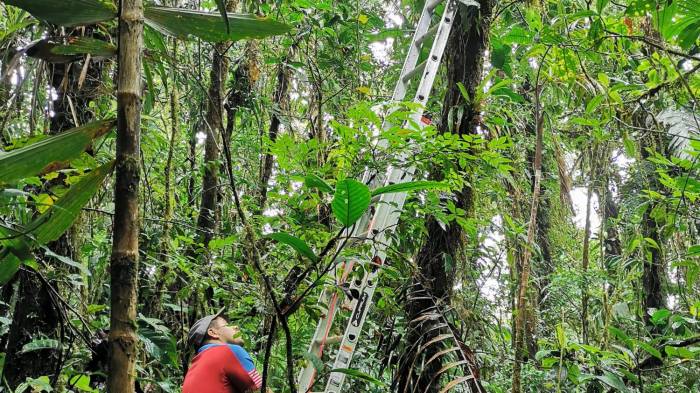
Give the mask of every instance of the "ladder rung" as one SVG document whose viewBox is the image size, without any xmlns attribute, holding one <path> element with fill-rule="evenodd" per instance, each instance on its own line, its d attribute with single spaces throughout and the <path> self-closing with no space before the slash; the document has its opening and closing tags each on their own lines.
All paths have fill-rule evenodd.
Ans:
<svg viewBox="0 0 700 393">
<path fill-rule="evenodd" d="M 428 13 L 432 13 L 437 6 L 445 0 L 429 0 L 426 6 Z"/>
<path fill-rule="evenodd" d="M 417 75 L 421 74 L 424 70 L 426 66 L 428 60 L 426 60 L 419 64 L 412 70 L 405 75 L 402 79 L 403 83 L 407 83 Z"/>
<path fill-rule="evenodd" d="M 423 35 L 416 39 L 416 46 L 421 46 L 425 41 L 426 40 L 434 36 L 439 28 L 440 24 L 437 24 L 432 27 Z"/>
</svg>

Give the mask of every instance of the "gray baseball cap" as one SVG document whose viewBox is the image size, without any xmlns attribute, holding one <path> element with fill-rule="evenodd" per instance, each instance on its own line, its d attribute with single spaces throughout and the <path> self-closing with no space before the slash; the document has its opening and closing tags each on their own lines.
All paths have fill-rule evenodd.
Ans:
<svg viewBox="0 0 700 393">
<path fill-rule="evenodd" d="M 189 330 L 188 341 L 195 349 L 199 349 L 202 345 L 206 337 L 209 326 L 213 320 L 220 316 L 223 312 L 225 308 L 221 308 L 217 313 L 210 315 L 204 317 L 195 322 Z"/>
</svg>

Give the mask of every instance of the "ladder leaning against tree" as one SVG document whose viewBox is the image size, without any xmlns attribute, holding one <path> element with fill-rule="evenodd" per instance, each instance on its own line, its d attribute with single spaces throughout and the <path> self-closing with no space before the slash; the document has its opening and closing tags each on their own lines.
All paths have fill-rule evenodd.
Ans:
<svg viewBox="0 0 700 393">
<path fill-rule="evenodd" d="M 325 287 L 318 301 L 327 312 L 319 320 L 308 350 L 309 356 L 321 358 L 326 344 L 340 343 L 332 369 L 348 368 L 351 361 L 374 294 L 380 269 L 386 256 L 386 230 L 397 224 L 407 193 L 400 193 L 381 194 L 376 209 L 365 214 L 356 225 L 344 234 L 353 238 L 366 239 L 369 234 L 375 235 L 376 246 L 373 258 L 367 262 L 348 259 L 336 264 L 332 274 L 336 279 L 335 285 Z M 392 101 L 396 102 L 404 100 L 411 82 L 420 76 L 413 102 L 425 105 L 430 94 L 448 39 L 459 3 L 469 6 L 479 7 L 479 3 L 472 0 L 447 0 L 439 23 L 430 25 L 435 11 L 444 0 L 426 0 L 392 97 Z M 334 288 L 345 284 L 355 263 L 365 265 L 363 278 L 350 281 L 348 294 L 355 294 L 348 298 L 352 311 L 342 338 L 329 338 L 329 333 L 338 307 L 339 295 Z M 382 176 L 374 176 L 367 170 L 363 180 L 374 187 L 412 180 L 414 168 L 391 168 Z M 299 392 L 306 393 L 313 387 L 316 376 L 316 369 L 310 360 L 299 376 Z M 346 374 L 338 372 L 330 372 L 324 393 L 340 393 Z M 417 65 L 420 52 L 432 40 L 432 45 L 426 60 Z M 417 124 L 424 124 L 421 111 L 411 114 L 411 119 Z M 379 145 L 385 148 L 387 141 L 379 140 Z M 392 125 L 384 123 L 385 130 Z"/>
</svg>

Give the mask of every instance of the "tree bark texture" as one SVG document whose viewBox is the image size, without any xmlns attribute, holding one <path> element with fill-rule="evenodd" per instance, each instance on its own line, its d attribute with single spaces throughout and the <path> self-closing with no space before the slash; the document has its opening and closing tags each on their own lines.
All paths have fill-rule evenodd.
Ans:
<svg viewBox="0 0 700 393">
<path fill-rule="evenodd" d="M 582 265 L 582 294 L 581 303 L 582 307 L 581 312 L 582 336 L 584 344 L 588 344 L 589 338 L 588 311 L 588 302 L 589 298 L 588 293 L 587 274 L 589 266 L 590 243 L 591 229 L 591 213 L 592 191 L 592 186 L 589 184 L 587 191 L 584 233 Z M 590 182 L 593 179 L 589 179 Z"/>
<path fill-rule="evenodd" d="M 206 247 L 215 234 L 217 225 L 216 214 L 218 202 L 218 179 L 220 152 L 218 138 L 222 133 L 223 100 L 222 87 L 228 66 L 225 56 L 225 52 L 228 47 L 227 42 L 214 45 L 212 57 L 212 67 L 210 73 L 210 85 L 208 91 L 207 111 L 205 117 L 204 128 L 207 136 L 205 143 L 205 168 L 202 186 L 202 197 L 200 205 L 197 227 L 201 233 L 201 241 Z"/>
<path fill-rule="evenodd" d="M 289 109 L 289 88 L 290 70 L 287 64 L 287 60 L 293 55 L 294 49 L 290 47 L 290 52 L 282 62 L 278 66 L 276 79 L 277 83 L 272 102 L 270 126 L 268 130 L 268 137 L 270 144 L 276 141 L 281 123 L 281 117 L 283 113 Z M 265 149 L 265 153 L 262 161 L 259 179 L 258 206 L 258 213 L 262 212 L 266 203 L 267 197 L 268 185 L 272 172 L 274 157 L 271 152 Z"/>
<path fill-rule="evenodd" d="M 492 5 L 491 0 L 482 0 L 480 11 L 461 6 L 454 19 L 454 26 L 449 37 L 443 61 L 446 65 L 448 89 L 444 95 L 439 131 L 443 133 L 474 134 L 479 123 L 480 102 L 466 102 L 456 83 L 461 82 L 469 93 L 470 97 L 474 97 L 482 76 L 484 51 L 487 47 Z M 419 270 L 413 284 L 421 290 L 425 289 L 433 297 L 449 304 L 450 292 L 454 282 L 454 273 L 445 269 L 447 258 L 456 261 L 460 257 L 458 251 L 463 247 L 465 239 L 462 228 L 455 222 L 450 223 L 444 231 L 435 217 L 427 217 L 427 236 L 417 254 L 416 261 Z M 402 364 L 398 383 L 398 391 L 439 392 L 440 388 L 438 373 L 443 365 L 439 355 L 418 376 L 414 373 L 409 375 L 410 364 Z M 425 323 L 407 335 L 407 348 L 411 348 L 411 344 L 421 340 L 425 342 L 441 333 L 439 329 L 431 329 L 435 324 Z M 407 302 L 406 309 L 409 321 L 414 319 L 433 306 L 433 302 L 420 296 Z M 473 191 L 470 186 L 466 186 L 455 194 L 456 207 L 465 210 L 468 216 L 473 214 Z M 437 354 L 441 348 L 432 344 L 421 355 L 428 359 Z M 460 106 L 464 109 L 462 116 L 451 116 L 451 112 Z M 431 176 L 437 180 L 443 176 L 439 173 L 435 173 Z M 417 355 L 404 354 L 402 358 L 409 359 Z"/>
<path fill-rule="evenodd" d="M 538 76 L 535 82 L 534 113 L 536 129 L 536 139 L 534 165 L 534 176 L 532 197 L 527 237 L 527 246 L 523 252 L 521 271 L 519 285 L 517 295 L 514 336 L 514 348 L 515 356 L 513 364 L 512 389 L 513 393 L 521 393 L 521 371 L 522 361 L 527 358 L 523 349 L 524 345 L 525 326 L 527 310 L 527 293 L 530 271 L 531 250 L 534 242 L 537 225 L 537 215 L 540 192 L 540 185 L 542 174 L 543 126 L 543 118 L 540 105 L 540 98 L 539 71 Z"/>
<path fill-rule="evenodd" d="M 21 353 L 23 346 L 42 334 L 46 334 L 53 338 L 58 326 L 61 322 L 59 310 L 52 297 L 49 289 L 35 273 L 26 269 L 21 269 L 17 276 L 18 285 L 17 302 L 8 335 L 5 364 L 2 376 L 13 390 L 28 377 L 53 376 L 55 369 L 55 365 L 59 358 L 59 353 L 52 349 L 45 349 L 24 354 Z M 14 285 L 7 284 L 8 288 L 13 288 Z"/>
<path fill-rule="evenodd" d="M 641 235 L 645 238 L 641 246 L 643 266 L 642 279 L 642 288 L 643 294 L 641 310 L 645 324 L 657 333 L 660 329 L 651 322 L 650 309 L 659 309 L 667 307 L 663 286 L 666 276 L 664 265 L 662 247 L 664 247 L 663 240 L 660 231 L 659 224 L 652 214 L 658 203 L 654 200 L 650 200 L 641 220 Z M 666 142 L 659 134 L 651 133 L 641 140 L 641 157 L 644 163 L 644 173 L 648 174 L 649 182 L 641 186 L 647 189 L 658 192 L 661 188 L 658 180 L 654 172 L 655 168 L 648 159 L 651 155 L 650 151 L 657 151 L 666 156 Z M 634 120 L 637 125 L 645 126 L 646 112 L 638 112 Z"/>
<path fill-rule="evenodd" d="M 111 278 L 111 309 L 109 338 L 110 348 L 110 357 L 107 387 L 109 393 L 133 393 L 135 385 L 135 364 L 137 352 L 136 316 L 137 296 L 137 279 L 139 255 L 139 233 L 140 229 L 138 197 L 140 176 L 140 124 L 141 98 L 141 53 L 143 46 L 143 5 L 141 0 L 122 0 L 119 18 L 119 41 L 117 91 L 117 130 L 116 153 L 115 206 L 113 230 L 113 241 L 110 270 Z"/>
</svg>

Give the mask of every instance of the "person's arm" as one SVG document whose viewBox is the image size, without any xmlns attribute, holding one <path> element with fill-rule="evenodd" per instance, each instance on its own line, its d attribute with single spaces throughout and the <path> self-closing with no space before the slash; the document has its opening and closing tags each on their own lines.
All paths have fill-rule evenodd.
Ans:
<svg viewBox="0 0 700 393">
<path fill-rule="evenodd" d="M 239 384 L 242 391 L 249 392 L 261 390 L 262 381 L 262 377 L 255 368 L 252 358 L 245 349 L 240 346 L 231 344 L 229 346 L 233 352 L 248 378 L 239 378 Z"/>
</svg>

